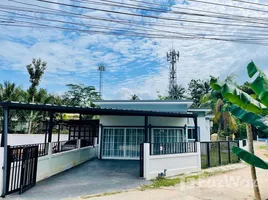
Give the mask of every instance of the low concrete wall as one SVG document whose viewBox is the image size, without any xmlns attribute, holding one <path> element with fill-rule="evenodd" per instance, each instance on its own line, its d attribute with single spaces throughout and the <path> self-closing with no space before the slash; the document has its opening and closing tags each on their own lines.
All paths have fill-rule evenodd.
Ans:
<svg viewBox="0 0 268 200">
<path fill-rule="evenodd" d="M 97 157 L 97 147 L 91 147 L 93 146 L 88 147 L 80 148 L 68 151 L 52 154 L 51 145 L 49 145 L 49 155 L 38 158 L 37 177 L 37 181 L 44 179 L 64 171 L 80 164 L 84 162 Z"/>
<path fill-rule="evenodd" d="M 144 144 L 144 177 L 148 180 L 153 179 L 157 177 L 159 173 L 164 173 L 165 170 L 166 172 L 166 176 L 173 176 L 185 173 L 196 172 L 200 171 L 201 169 L 200 143 L 197 143 L 197 152 L 195 153 L 172 154 L 166 155 L 156 155 L 150 156 L 149 152 L 149 144 Z"/>
<path fill-rule="evenodd" d="M 8 145 L 18 145 L 31 144 L 40 143 L 44 143 L 45 139 L 45 135 L 43 134 L 8 134 Z M 68 134 L 60 134 L 60 141 L 64 141 L 68 140 Z M 58 136 L 57 134 L 53 134 L 52 137 L 52 142 L 54 141 L 58 141 Z M 1 142 L 1 138 L 0 136 L 0 140 Z"/>
</svg>

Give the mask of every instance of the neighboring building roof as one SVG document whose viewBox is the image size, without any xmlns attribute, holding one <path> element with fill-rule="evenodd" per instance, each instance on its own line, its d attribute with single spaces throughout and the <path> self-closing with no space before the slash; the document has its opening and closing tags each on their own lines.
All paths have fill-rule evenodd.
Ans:
<svg viewBox="0 0 268 200">
<path fill-rule="evenodd" d="M 205 113 L 206 117 L 207 115 L 207 114 L 211 113 L 211 109 L 203 108 L 191 108 L 193 109 L 188 109 L 189 112 L 194 112 L 194 113 L 198 112 L 202 112 Z"/>
<path fill-rule="evenodd" d="M 185 117 L 192 118 L 197 117 L 197 114 L 186 112 L 162 112 L 158 111 L 136 110 L 119 109 L 105 108 L 97 108 L 73 106 L 69 106 L 61 105 L 62 106 L 47 104 L 37 104 L 31 103 L 11 102 L 0 102 L 0 107 L 6 107 L 10 109 L 32 110 L 49 111 L 53 112 L 70 113 L 90 114 L 93 115 L 116 115 L 137 116 L 152 116 L 173 117 Z"/>
</svg>

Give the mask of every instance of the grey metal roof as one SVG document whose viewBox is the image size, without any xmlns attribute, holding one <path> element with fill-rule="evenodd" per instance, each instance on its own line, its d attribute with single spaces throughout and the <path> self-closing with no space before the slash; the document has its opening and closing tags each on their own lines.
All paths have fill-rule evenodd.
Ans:
<svg viewBox="0 0 268 200">
<path fill-rule="evenodd" d="M 9 109 L 31 110 L 44 111 L 56 112 L 67 113 L 78 113 L 82 114 L 101 115 L 115 115 L 136 116 L 152 116 L 173 117 L 185 117 L 192 118 L 197 117 L 197 114 L 186 112 L 162 112 L 158 111 L 140 110 L 117 109 L 107 108 L 93 108 L 89 107 L 71 106 L 62 105 L 40 104 L 31 103 L 13 102 L 0 102 L 0 107 L 5 107 Z"/>
</svg>

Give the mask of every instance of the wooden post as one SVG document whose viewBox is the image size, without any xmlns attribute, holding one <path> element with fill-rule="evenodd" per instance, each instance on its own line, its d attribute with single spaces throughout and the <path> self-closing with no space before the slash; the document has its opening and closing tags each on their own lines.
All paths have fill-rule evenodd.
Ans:
<svg viewBox="0 0 268 200">
<path fill-rule="evenodd" d="M 198 126 L 197 117 L 194 117 L 194 123 L 195 127 L 194 132 L 195 130 L 194 134 L 195 132 L 194 137 L 196 143 L 198 140 Z"/>
</svg>

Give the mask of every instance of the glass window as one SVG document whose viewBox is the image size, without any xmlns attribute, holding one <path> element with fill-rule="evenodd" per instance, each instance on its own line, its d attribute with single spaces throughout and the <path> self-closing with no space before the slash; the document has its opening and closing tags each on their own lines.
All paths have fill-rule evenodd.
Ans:
<svg viewBox="0 0 268 200">
<path fill-rule="evenodd" d="M 185 142 L 186 140 L 186 135 L 182 128 L 164 128 L 160 129 L 153 129 L 153 143 L 168 143 Z"/>
<path fill-rule="evenodd" d="M 194 128 L 188 128 L 188 139 L 195 139 L 194 136 Z"/>
</svg>

